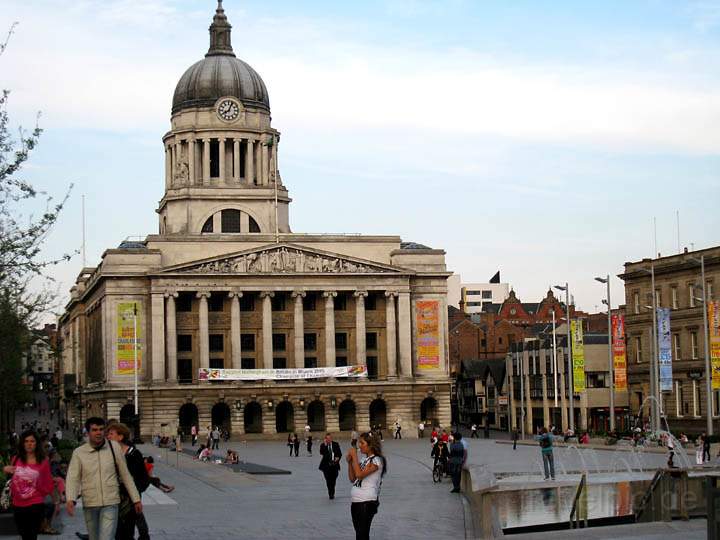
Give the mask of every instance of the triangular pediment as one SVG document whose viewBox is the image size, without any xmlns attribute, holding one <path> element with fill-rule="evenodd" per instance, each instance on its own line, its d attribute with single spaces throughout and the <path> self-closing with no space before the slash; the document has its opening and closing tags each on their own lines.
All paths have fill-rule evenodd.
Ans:
<svg viewBox="0 0 720 540">
<path fill-rule="evenodd" d="M 387 265 L 376 262 L 309 248 L 288 243 L 279 243 L 251 249 L 174 266 L 162 270 L 159 274 L 197 274 L 201 275 L 214 274 L 384 274 L 414 274 L 412 270 Z"/>
</svg>

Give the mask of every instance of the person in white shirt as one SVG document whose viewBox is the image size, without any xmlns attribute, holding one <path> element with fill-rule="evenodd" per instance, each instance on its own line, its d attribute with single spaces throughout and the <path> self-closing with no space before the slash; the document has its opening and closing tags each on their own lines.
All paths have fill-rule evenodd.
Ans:
<svg viewBox="0 0 720 540">
<path fill-rule="evenodd" d="M 347 456 L 349 480 L 354 484 L 351 490 L 351 515 L 356 534 L 356 540 L 369 540 L 369 532 L 373 517 L 377 513 L 379 505 L 379 495 L 383 477 L 387 471 L 387 460 L 382 454 L 381 440 L 378 436 L 371 433 L 362 433 L 358 442 L 360 450 L 366 457 L 360 462 L 355 448 L 350 449 Z"/>
</svg>

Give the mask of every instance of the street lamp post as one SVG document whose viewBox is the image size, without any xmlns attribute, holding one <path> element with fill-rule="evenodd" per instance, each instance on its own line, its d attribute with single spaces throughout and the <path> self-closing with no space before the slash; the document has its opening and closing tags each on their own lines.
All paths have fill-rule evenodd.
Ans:
<svg viewBox="0 0 720 540">
<path fill-rule="evenodd" d="M 641 268 L 640 270 L 651 275 L 651 287 L 652 305 L 645 307 L 652 310 L 652 327 L 651 331 L 652 339 L 652 355 L 649 368 L 649 379 L 650 393 L 653 399 L 651 401 L 651 429 L 656 432 L 660 427 L 660 416 L 659 412 L 660 402 L 659 379 L 659 368 L 657 356 L 657 299 L 655 287 L 655 283 L 654 262 L 649 269 Z"/>
<path fill-rule="evenodd" d="M 565 291 L 566 295 L 566 312 L 567 334 L 567 357 L 566 361 L 567 367 L 567 376 L 569 392 L 569 424 L 570 428 L 574 433 L 575 429 L 574 414 L 574 386 L 572 364 L 571 329 L 570 331 L 570 303 L 569 286 L 567 282 L 564 286 L 554 286 L 558 290 Z"/>
<path fill-rule="evenodd" d="M 704 255 L 701 255 L 700 259 L 693 257 L 689 257 L 693 260 L 700 263 L 701 268 L 702 290 L 703 327 L 704 335 L 704 351 L 705 371 L 706 393 L 706 408 L 707 414 L 706 425 L 707 435 L 713 435 L 712 410 L 712 373 L 710 368 L 709 343 L 708 308 L 705 273 Z"/>
<path fill-rule="evenodd" d="M 604 302 L 607 304 L 608 312 L 608 365 L 609 377 L 610 399 L 609 403 L 610 411 L 609 415 L 610 425 L 610 431 L 615 432 L 615 411 L 614 378 L 613 352 L 612 347 L 612 336 L 611 307 L 610 279 L 608 274 L 606 278 L 596 277 L 595 280 L 599 282 L 607 285 L 607 297 Z"/>
</svg>

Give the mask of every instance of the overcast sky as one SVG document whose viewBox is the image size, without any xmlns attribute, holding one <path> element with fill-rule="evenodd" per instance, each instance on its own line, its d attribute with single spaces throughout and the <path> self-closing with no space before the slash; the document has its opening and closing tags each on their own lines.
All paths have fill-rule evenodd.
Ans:
<svg viewBox="0 0 720 540">
<path fill-rule="evenodd" d="M 658 250 L 664 255 L 677 252 L 676 210 L 680 215 L 680 244 L 697 249 L 720 244 L 720 2 L 713 0 L 562 1 L 406 0 L 357 2 L 225 0 L 236 54 L 255 68 L 268 86 L 274 126 L 282 132 L 279 167 L 292 197 L 290 223 L 294 232 L 390 234 L 446 250 L 448 267 L 468 281 L 487 281 L 498 269 L 524 301 L 539 301 L 551 284 L 568 282 L 580 308 L 594 312 L 606 292 L 592 277 L 622 272 L 624 262 L 653 255 L 653 217 L 657 218 Z M 38 187 L 59 196 L 74 182 L 71 200 L 48 244 L 48 255 L 81 247 L 81 194 L 86 196 L 87 264 L 97 264 L 103 251 L 130 236 L 157 232 L 156 208 L 164 188 L 162 136 L 168 130 L 172 92 L 183 71 L 205 54 L 215 1 L 135 0 L 2 0 L 0 30 L 20 22 L 0 65 L 0 87 L 11 89 L 10 114 L 15 125 L 32 126 L 37 110 L 45 133 L 25 173 Z M 68 290 L 81 266 L 80 256 L 56 269 L 61 290 Z M 622 281 L 613 279 L 613 305 L 623 301 Z"/>
</svg>

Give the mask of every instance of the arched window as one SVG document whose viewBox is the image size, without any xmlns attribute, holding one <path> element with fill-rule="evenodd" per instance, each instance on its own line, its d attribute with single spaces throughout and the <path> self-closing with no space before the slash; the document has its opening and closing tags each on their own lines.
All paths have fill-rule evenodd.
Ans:
<svg viewBox="0 0 720 540">
<path fill-rule="evenodd" d="M 210 216 L 203 225 L 201 233 L 212 233 L 213 231 L 213 216 Z"/>
<path fill-rule="evenodd" d="M 255 220 L 250 216 L 249 217 L 249 232 L 252 233 L 260 233 L 261 231 L 259 226 Z"/>
<path fill-rule="evenodd" d="M 241 213 L 239 210 L 231 209 L 227 209 L 221 211 L 221 225 L 222 233 L 241 233 Z"/>
</svg>

